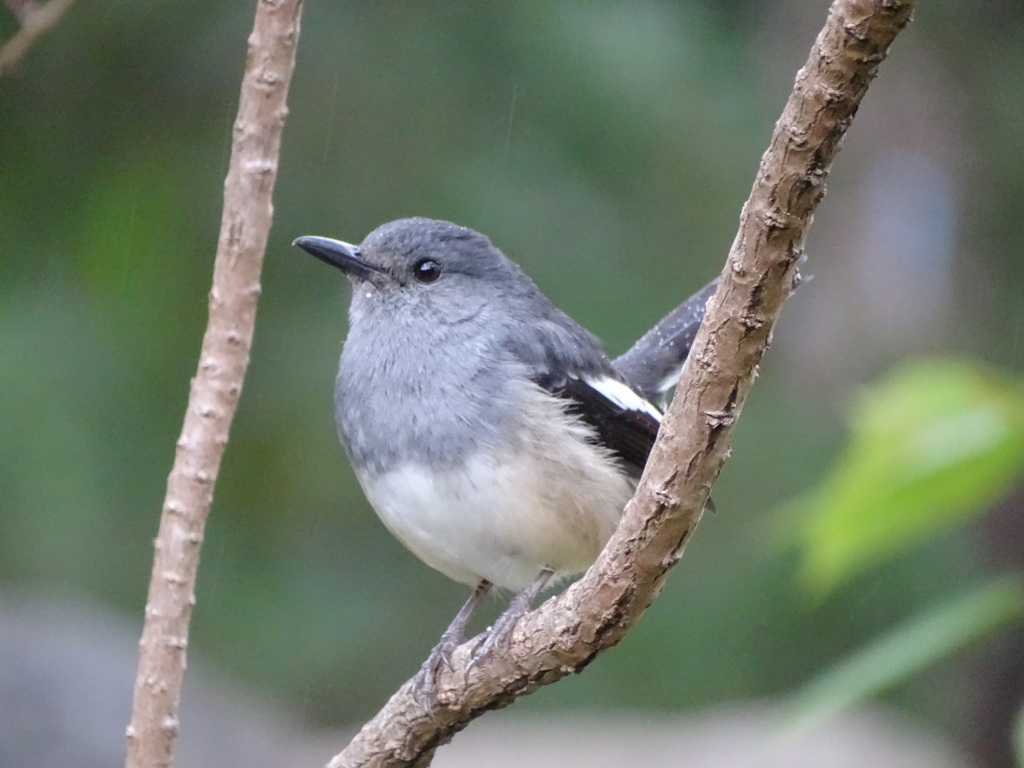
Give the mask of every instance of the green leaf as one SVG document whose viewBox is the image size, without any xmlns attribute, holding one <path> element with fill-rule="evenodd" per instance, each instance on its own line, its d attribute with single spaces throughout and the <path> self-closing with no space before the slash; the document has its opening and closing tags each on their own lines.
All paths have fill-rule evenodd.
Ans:
<svg viewBox="0 0 1024 768">
<path fill-rule="evenodd" d="M 824 672 L 795 693 L 792 703 L 793 729 L 807 729 L 896 685 L 928 665 L 948 655 L 1004 625 L 1024 619 L 1024 585 L 1019 577 L 1004 577 L 937 605 L 892 630 Z"/>
<path fill-rule="evenodd" d="M 792 524 L 786 535 L 796 538 L 802 550 L 802 578 L 814 590 L 824 594 L 867 567 L 903 551 L 924 538 L 979 514 L 1006 493 L 1024 472 L 1024 393 L 1020 385 L 968 361 L 926 360 L 904 366 L 864 393 L 852 414 L 850 442 L 820 486 L 785 510 Z"/>
</svg>

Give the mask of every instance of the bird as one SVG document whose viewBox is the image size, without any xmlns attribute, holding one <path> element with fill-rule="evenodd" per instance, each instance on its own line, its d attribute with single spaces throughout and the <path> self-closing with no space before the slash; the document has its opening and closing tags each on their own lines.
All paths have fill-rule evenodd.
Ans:
<svg viewBox="0 0 1024 768">
<path fill-rule="evenodd" d="M 675 385 L 717 281 L 710 282 L 667 315 L 624 354 L 610 361 L 597 338 L 553 304 L 522 269 L 479 232 L 446 221 L 417 217 L 391 221 L 372 230 L 359 245 L 320 236 L 298 237 L 292 244 L 341 271 L 352 285 L 348 333 L 343 345 L 335 385 L 335 417 L 338 434 L 367 500 L 387 529 L 425 564 L 473 590 L 414 678 L 415 688 L 430 702 L 441 666 L 451 667 L 453 650 L 464 641 L 467 623 L 492 586 L 516 593 L 473 651 L 474 660 L 507 642 L 516 624 L 547 585 L 586 571 L 610 538 L 639 479 L 657 435 L 667 395 Z"/>
</svg>

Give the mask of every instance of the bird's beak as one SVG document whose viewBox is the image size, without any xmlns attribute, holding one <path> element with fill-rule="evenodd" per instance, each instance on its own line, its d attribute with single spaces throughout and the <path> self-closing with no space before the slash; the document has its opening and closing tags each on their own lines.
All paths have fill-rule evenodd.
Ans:
<svg viewBox="0 0 1024 768">
<path fill-rule="evenodd" d="M 320 260 L 339 269 L 347 275 L 357 280 L 369 282 L 379 287 L 392 279 L 389 273 L 363 259 L 358 247 L 345 242 L 317 236 L 303 236 L 294 240 L 292 245 L 299 247 Z"/>
</svg>

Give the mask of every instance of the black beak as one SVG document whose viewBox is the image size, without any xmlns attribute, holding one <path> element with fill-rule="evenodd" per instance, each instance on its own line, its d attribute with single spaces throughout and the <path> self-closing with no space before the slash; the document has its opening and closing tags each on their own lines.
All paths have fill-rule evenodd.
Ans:
<svg viewBox="0 0 1024 768">
<path fill-rule="evenodd" d="M 389 273 L 369 263 L 362 258 L 358 247 L 341 241 L 315 236 L 303 236 L 294 240 L 292 245 L 299 247 L 320 260 L 339 269 L 347 275 L 357 280 L 366 281 L 378 286 L 391 280 Z"/>
</svg>

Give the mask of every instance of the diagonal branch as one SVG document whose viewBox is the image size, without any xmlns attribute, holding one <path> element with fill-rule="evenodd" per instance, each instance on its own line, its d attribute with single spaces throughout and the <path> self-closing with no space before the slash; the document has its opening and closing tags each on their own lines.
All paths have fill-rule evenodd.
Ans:
<svg viewBox="0 0 1024 768">
<path fill-rule="evenodd" d="M 20 61 L 39 37 L 55 25 L 74 2 L 74 0 L 52 0 L 41 7 L 34 3 L 21 0 L 7 0 L 8 6 L 21 22 L 21 29 L 0 48 L 0 77 Z"/>
<path fill-rule="evenodd" d="M 127 768 L 170 768 L 174 741 L 177 730 L 178 712 L 200 546 L 220 464 L 243 383 L 253 334 L 262 263 L 272 218 L 272 194 L 277 170 L 281 136 L 287 111 L 286 102 L 298 38 L 302 0 L 259 0 L 247 55 L 229 168 L 224 187 L 224 206 L 209 303 L 209 318 L 168 485 L 157 538 L 140 651 L 132 716 L 127 732 Z"/>
<path fill-rule="evenodd" d="M 717 290 L 688 359 L 677 395 L 664 421 L 646 471 L 615 535 L 589 572 L 565 592 L 524 617 L 515 630 L 512 646 L 504 658 L 487 655 L 466 674 L 470 642 L 457 649 L 452 670 L 444 672 L 439 681 L 440 703 L 425 711 L 406 683 L 328 767 L 428 765 L 436 749 L 483 712 L 506 706 L 519 696 L 583 668 L 598 653 L 616 644 L 658 594 L 669 569 L 680 559 L 729 450 L 733 430 L 787 294 L 813 212 L 823 196 L 829 167 L 868 87 L 893 40 L 910 19 L 915 0 L 836 0 L 803 68 L 798 72 L 792 93 L 764 155 Z"/>
</svg>

